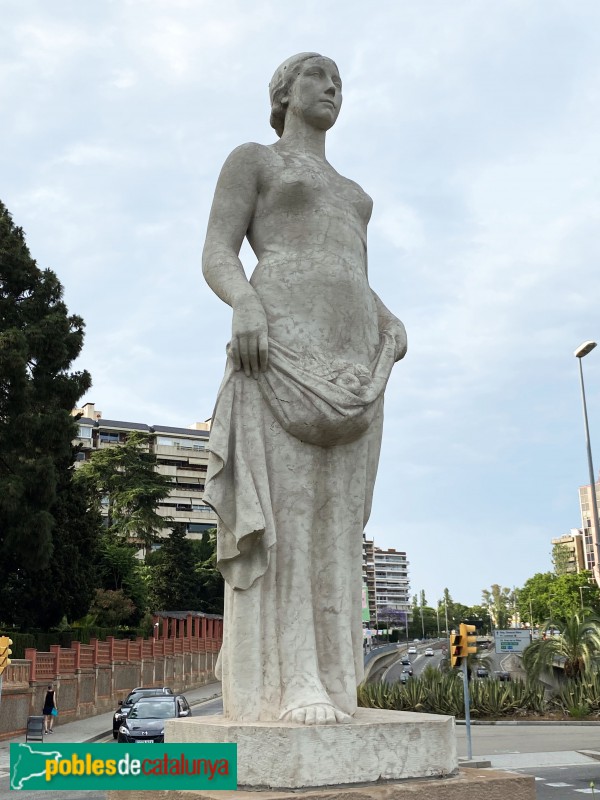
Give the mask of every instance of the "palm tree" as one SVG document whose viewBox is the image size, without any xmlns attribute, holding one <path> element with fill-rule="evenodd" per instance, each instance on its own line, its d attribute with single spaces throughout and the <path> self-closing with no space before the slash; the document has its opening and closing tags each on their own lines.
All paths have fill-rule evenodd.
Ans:
<svg viewBox="0 0 600 800">
<path fill-rule="evenodd" d="M 591 609 L 584 609 L 565 620 L 548 620 L 544 626 L 543 632 L 556 628 L 562 632 L 558 637 L 541 638 L 532 642 L 523 653 L 523 664 L 530 678 L 537 679 L 543 671 L 551 669 L 558 658 L 562 661 L 565 677 L 579 679 L 591 671 L 592 667 L 597 667 L 600 660 L 600 619 L 592 615 Z"/>
</svg>

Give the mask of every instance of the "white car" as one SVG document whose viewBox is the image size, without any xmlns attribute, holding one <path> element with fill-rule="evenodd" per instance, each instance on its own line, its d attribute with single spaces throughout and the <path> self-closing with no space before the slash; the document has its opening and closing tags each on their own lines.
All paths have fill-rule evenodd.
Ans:
<svg viewBox="0 0 600 800">
<path fill-rule="evenodd" d="M 413 655 L 417 654 L 417 650 L 415 646 L 410 646 L 407 651 L 409 655 Z"/>
<path fill-rule="evenodd" d="M 427 647 L 425 651 L 425 656 L 434 656 L 434 651 L 431 647 Z"/>
</svg>

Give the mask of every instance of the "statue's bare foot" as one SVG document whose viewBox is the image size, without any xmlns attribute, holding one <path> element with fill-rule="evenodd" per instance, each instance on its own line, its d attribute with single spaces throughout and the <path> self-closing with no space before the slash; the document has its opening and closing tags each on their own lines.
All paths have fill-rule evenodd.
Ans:
<svg viewBox="0 0 600 800">
<path fill-rule="evenodd" d="M 284 721 L 307 725 L 322 725 L 340 723 L 347 723 L 352 721 L 351 716 L 328 704 L 314 704 L 294 709 L 286 713 L 283 718 Z"/>
</svg>

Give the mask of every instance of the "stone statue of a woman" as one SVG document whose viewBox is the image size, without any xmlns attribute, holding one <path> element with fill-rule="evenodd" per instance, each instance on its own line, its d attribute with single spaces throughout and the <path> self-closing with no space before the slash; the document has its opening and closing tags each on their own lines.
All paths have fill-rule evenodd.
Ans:
<svg viewBox="0 0 600 800">
<path fill-rule="evenodd" d="M 223 683 L 224 714 L 235 721 L 284 720 L 311 725 L 347 721 L 356 709 L 356 688 L 363 675 L 361 608 L 362 533 L 369 516 L 381 441 L 384 389 L 394 362 L 406 355 L 406 329 L 368 286 L 366 233 L 373 202 L 358 184 L 340 175 L 325 159 L 325 135 L 336 121 L 342 103 L 341 80 L 336 63 L 315 53 L 301 53 L 281 64 L 270 83 L 271 123 L 280 138 L 274 145 L 244 144 L 230 154 L 220 174 L 211 211 L 203 257 L 204 276 L 214 292 L 234 310 L 225 377 L 217 399 L 210 440 L 210 454 L 205 499 L 218 513 L 218 563 L 226 581 L 224 641 L 217 669 Z M 258 259 L 249 282 L 238 255 L 245 236 Z"/>
</svg>

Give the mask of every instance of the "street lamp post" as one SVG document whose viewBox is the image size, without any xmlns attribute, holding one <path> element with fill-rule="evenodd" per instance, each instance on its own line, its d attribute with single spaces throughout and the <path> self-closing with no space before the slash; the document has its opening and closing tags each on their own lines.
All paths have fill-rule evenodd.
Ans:
<svg viewBox="0 0 600 800">
<path fill-rule="evenodd" d="M 582 365 L 582 359 L 597 346 L 597 342 L 588 341 L 580 345 L 574 353 L 575 357 L 578 358 L 584 423 L 590 484 L 590 489 L 592 512 L 593 545 L 594 559 L 595 565 L 593 570 L 596 582 L 600 587 L 600 538 L 595 480 L 590 441 L 586 401 Z"/>
<path fill-rule="evenodd" d="M 446 646 L 447 648 L 448 658 L 450 658 L 450 636 L 448 618 L 448 612 L 447 599 L 445 593 L 444 596 L 445 620 L 445 631 L 447 642 Z"/>
<path fill-rule="evenodd" d="M 583 592 L 584 590 L 588 590 L 591 588 L 588 586 L 580 586 L 578 587 L 580 594 L 581 608 L 582 612 L 584 607 L 583 602 Z"/>
</svg>

